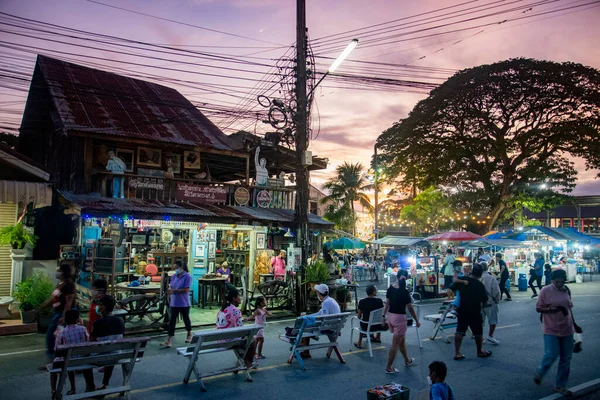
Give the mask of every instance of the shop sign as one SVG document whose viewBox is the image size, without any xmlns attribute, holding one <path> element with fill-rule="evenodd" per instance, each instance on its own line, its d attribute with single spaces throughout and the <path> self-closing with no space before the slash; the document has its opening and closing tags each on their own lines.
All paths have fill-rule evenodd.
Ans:
<svg viewBox="0 0 600 400">
<path fill-rule="evenodd" d="M 271 195 L 267 190 L 262 190 L 258 192 L 257 197 L 257 203 L 259 207 L 266 208 L 270 205 L 272 200 Z"/>
<path fill-rule="evenodd" d="M 245 188 L 240 187 L 235 190 L 234 197 L 235 201 L 238 205 L 243 206 L 247 205 L 250 199 L 250 195 L 249 191 Z"/>
<path fill-rule="evenodd" d="M 157 179 L 139 178 L 133 178 L 128 181 L 128 187 L 136 189 L 150 189 L 162 191 L 164 190 L 164 184 L 160 181 L 155 180 Z"/>
<path fill-rule="evenodd" d="M 110 219 L 109 224 L 109 234 L 110 238 L 115 246 L 121 246 L 122 242 L 124 238 L 124 227 L 122 222 L 117 219 Z"/>
<path fill-rule="evenodd" d="M 222 186 L 211 186 L 191 184 L 179 182 L 177 184 L 176 199 L 180 201 L 188 201 L 201 204 L 208 204 L 225 203 L 227 199 L 227 189 Z"/>
</svg>

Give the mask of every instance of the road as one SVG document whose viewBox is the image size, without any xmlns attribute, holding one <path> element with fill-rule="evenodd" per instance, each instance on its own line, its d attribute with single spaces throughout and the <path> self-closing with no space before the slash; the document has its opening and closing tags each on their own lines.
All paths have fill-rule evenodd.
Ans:
<svg viewBox="0 0 600 400">
<path fill-rule="evenodd" d="M 278 340 L 278 336 L 292 321 L 271 321 L 265 330 L 264 359 L 250 384 L 242 376 L 224 375 L 207 379 L 207 393 L 201 393 L 197 384 L 181 384 L 187 363 L 184 358 L 176 355 L 175 349 L 161 349 L 158 344 L 164 336 L 156 336 L 149 345 L 143 360 L 136 366 L 132 379 L 132 398 L 148 400 L 169 398 L 174 399 L 202 398 L 211 399 L 305 399 L 311 397 L 322 399 L 340 398 L 349 399 L 364 399 L 366 390 L 379 384 L 398 382 L 412 388 L 412 398 L 427 385 L 428 364 L 435 360 L 443 360 L 450 370 L 446 381 L 454 388 L 457 399 L 538 399 L 552 394 L 552 383 L 556 365 L 540 387 L 532 383 L 533 371 L 541 360 L 543 345 L 539 316 L 535 311 L 535 299 L 530 298 L 531 292 L 521 293 L 515 292 L 513 296 L 514 301 L 501 303 L 501 320 L 496 336 L 502 343 L 498 346 L 487 345 L 494 355 L 487 359 L 477 359 L 474 341 L 465 338 L 462 352 L 468 357 L 462 361 L 453 361 L 453 345 L 438 339 L 428 340 L 433 324 L 425 321 L 420 331 L 423 340 L 423 349 L 418 348 L 415 329 L 409 329 L 407 336 L 409 354 L 416 359 L 415 365 L 405 369 L 400 355 L 396 365 L 402 372 L 394 376 L 385 375 L 386 352 L 392 337 L 388 333 L 383 335 L 383 343 L 375 347 L 373 359 L 366 350 L 350 349 L 348 325 L 340 339 L 346 362 L 343 366 L 335 357 L 327 360 L 324 356 L 325 350 L 313 351 L 313 359 L 307 361 L 307 371 L 301 370 L 296 362 L 287 365 L 288 348 L 285 343 Z M 42 335 L 34 334 L 15 337 L 0 337 L 0 399 L 15 399 L 19 398 L 42 399 L 50 397 L 48 374 L 38 370 L 44 359 Z M 594 332 L 600 332 L 600 278 L 596 276 L 596 281 L 570 285 L 573 295 L 575 318 L 585 331 L 584 351 L 573 356 L 570 386 L 575 386 L 599 377 L 598 361 L 596 357 L 600 354 L 600 341 Z M 210 370 L 231 365 L 234 361 L 233 355 L 218 353 L 206 357 L 199 365 Z M 422 304 L 421 315 L 431 314 L 437 310 L 439 302 Z M 183 346 L 184 332 L 178 332 L 173 347 Z M 83 380 L 78 376 L 78 387 L 80 391 L 84 388 Z M 120 374 L 114 374 L 112 382 L 117 383 Z M 96 372 L 96 383 L 100 382 L 102 376 Z"/>
</svg>

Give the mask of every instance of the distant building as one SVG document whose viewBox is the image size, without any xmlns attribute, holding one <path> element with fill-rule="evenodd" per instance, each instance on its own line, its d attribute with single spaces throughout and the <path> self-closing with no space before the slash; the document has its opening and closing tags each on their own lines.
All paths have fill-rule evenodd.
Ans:
<svg viewBox="0 0 600 400">
<path fill-rule="evenodd" d="M 316 215 L 321 217 L 325 214 L 328 204 L 326 203 L 321 203 L 321 201 L 326 195 L 321 191 L 317 188 L 311 184 L 309 187 L 309 212 Z"/>
<path fill-rule="evenodd" d="M 548 212 L 533 213 L 525 211 L 527 218 L 539 221 L 545 226 L 556 228 L 563 228 L 574 227 L 581 232 L 595 234 L 600 234 L 600 195 L 592 196 L 576 196 L 570 201 Z"/>
</svg>

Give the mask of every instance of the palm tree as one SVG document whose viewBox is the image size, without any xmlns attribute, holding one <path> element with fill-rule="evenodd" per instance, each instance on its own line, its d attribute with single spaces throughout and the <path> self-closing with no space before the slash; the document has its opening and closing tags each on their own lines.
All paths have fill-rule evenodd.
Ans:
<svg viewBox="0 0 600 400">
<path fill-rule="evenodd" d="M 364 168 L 361 163 L 351 163 L 345 162 L 336 168 L 336 175 L 324 184 L 324 188 L 328 190 L 330 194 L 321 200 L 322 203 L 333 202 L 338 205 L 337 209 L 349 208 L 351 213 L 351 223 L 353 236 L 356 236 L 356 223 L 355 202 L 359 202 L 366 210 L 373 211 L 368 195 L 364 192 L 373 189 L 373 185 L 367 180 Z"/>
</svg>

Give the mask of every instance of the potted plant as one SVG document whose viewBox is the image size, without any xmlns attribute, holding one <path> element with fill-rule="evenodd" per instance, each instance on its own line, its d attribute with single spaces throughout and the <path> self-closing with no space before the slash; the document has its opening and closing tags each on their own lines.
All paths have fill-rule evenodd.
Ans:
<svg viewBox="0 0 600 400">
<path fill-rule="evenodd" d="M 50 278 L 44 272 L 38 272 L 16 284 L 16 289 L 13 295 L 16 301 L 20 302 L 19 306 L 23 323 L 31 323 L 35 321 L 34 311 L 38 308 L 49 298 L 53 291 L 54 285 Z"/>
<path fill-rule="evenodd" d="M 311 288 L 311 291 L 314 291 L 315 284 L 322 283 L 329 279 L 329 274 L 327 265 L 321 260 L 318 260 L 307 266 L 305 270 L 305 280 L 302 284 L 309 284 Z"/>
<path fill-rule="evenodd" d="M 32 234 L 24 228 L 22 222 L 17 223 L 17 224 L 0 229 L 0 245 L 10 245 L 14 249 L 23 249 L 27 243 L 35 247 L 35 244 L 38 239 L 38 237 Z"/>
</svg>

